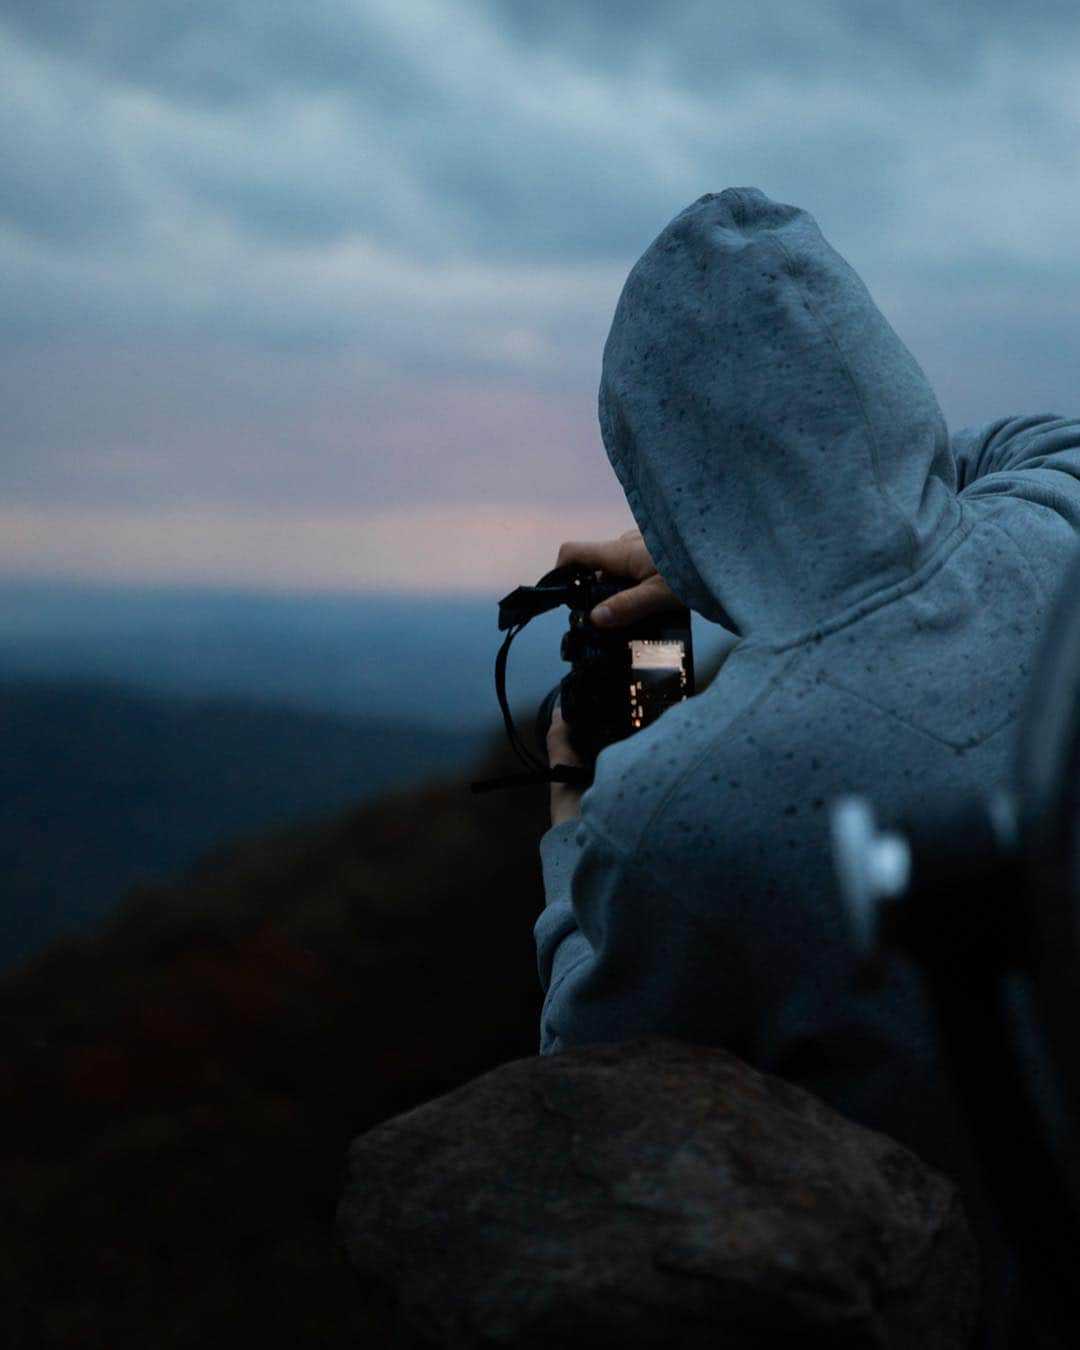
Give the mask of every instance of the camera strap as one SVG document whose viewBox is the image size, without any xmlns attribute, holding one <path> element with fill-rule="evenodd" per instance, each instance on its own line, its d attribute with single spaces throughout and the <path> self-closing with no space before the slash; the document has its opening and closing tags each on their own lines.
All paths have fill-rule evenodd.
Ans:
<svg viewBox="0 0 1080 1350">
<path fill-rule="evenodd" d="M 511 642 L 528 622 L 528 617 L 510 627 L 496 657 L 495 670 L 496 691 L 511 748 L 530 772 L 470 783 L 471 791 L 475 793 L 507 787 L 540 783 L 561 782 L 587 787 L 592 783 L 592 773 L 584 767 L 559 764 L 549 767 L 528 749 L 513 720 L 507 700 L 505 684 L 506 666 Z"/>
</svg>

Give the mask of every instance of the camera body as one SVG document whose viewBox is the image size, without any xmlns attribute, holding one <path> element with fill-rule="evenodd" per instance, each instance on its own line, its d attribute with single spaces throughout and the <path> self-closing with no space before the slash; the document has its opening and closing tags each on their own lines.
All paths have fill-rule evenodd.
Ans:
<svg viewBox="0 0 1080 1350">
<path fill-rule="evenodd" d="M 592 781 L 596 759 L 602 748 L 656 721 L 665 708 L 694 694 L 690 610 L 680 606 L 633 625 L 616 629 L 598 629 L 588 617 L 597 604 L 636 584 L 631 579 L 608 575 L 577 564 L 553 568 L 535 586 L 520 586 L 499 601 L 499 629 L 507 634 L 495 661 L 495 688 L 510 744 L 528 772 L 471 783 L 472 792 L 556 781 L 588 786 Z M 566 604 L 570 610 L 570 625 L 561 642 L 561 656 L 571 664 L 571 671 L 545 696 L 536 715 L 535 734 L 539 756 L 530 751 L 516 727 L 506 696 L 506 664 L 512 640 L 534 616 Z M 570 740 L 583 765 L 548 764 L 546 740 L 557 701 L 569 728 Z"/>
<path fill-rule="evenodd" d="M 546 695 L 538 710 L 535 731 L 538 748 L 546 758 L 546 740 L 556 702 L 569 726 L 571 744 L 591 771 L 602 748 L 654 722 L 666 708 L 695 694 L 690 611 L 683 606 L 626 627 L 599 629 L 588 617 L 594 606 L 636 583 L 629 579 L 599 574 L 588 568 L 576 566 L 555 571 L 568 574 L 570 616 L 568 629 L 561 640 L 561 657 L 572 665 L 568 675 Z"/>
</svg>

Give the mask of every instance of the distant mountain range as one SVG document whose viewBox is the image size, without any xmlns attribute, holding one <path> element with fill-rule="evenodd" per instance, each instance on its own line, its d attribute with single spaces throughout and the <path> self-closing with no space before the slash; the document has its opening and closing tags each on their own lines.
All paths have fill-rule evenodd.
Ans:
<svg viewBox="0 0 1080 1350">
<path fill-rule="evenodd" d="M 366 721 L 226 698 L 161 698 L 102 682 L 58 680 L 49 683 L 0 681 L 0 968 L 9 967 L 58 935 L 94 927 L 130 890 L 179 874 L 203 854 L 252 832 L 300 823 L 344 810 L 427 777 L 462 771 L 481 754 L 497 728 L 441 730 L 388 719 Z"/>
<path fill-rule="evenodd" d="M 497 598 L 253 594 L 190 589 L 156 590 L 9 583 L 0 587 L 0 675 L 35 679 L 60 675 L 111 680 L 156 694 L 190 696 L 227 695 L 366 719 L 390 719 L 444 730 L 482 727 L 499 718 L 493 679 L 495 655 L 503 636 L 497 628 Z M 513 691 L 536 702 L 567 670 L 559 655 L 560 630 L 567 625 L 564 616 L 542 615 L 515 641 L 508 678 Z"/>
<path fill-rule="evenodd" d="M 187 588 L 164 589 L 91 587 L 39 582 L 0 582 L 0 676 L 35 679 L 63 676 L 111 680 L 152 693 L 187 697 L 228 695 L 376 721 L 387 719 L 443 730 L 481 730 L 500 718 L 494 691 L 494 658 L 504 635 L 497 629 L 498 596 L 267 594 Z M 558 652 L 569 614 L 563 609 L 536 617 L 513 642 L 506 681 L 512 702 L 534 707 L 568 669 Z M 714 662 L 733 640 L 722 628 L 694 619 L 694 636 L 699 666 Z M 534 578 L 507 578 L 506 592 Z"/>
<path fill-rule="evenodd" d="M 282 827 L 342 810 L 440 773 L 464 771 L 502 732 L 492 673 L 502 636 L 497 627 L 497 598 L 363 595 L 278 595 L 193 589 L 112 588 L 8 581 L 0 591 L 0 970 L 21 959 L 57 935 L 95 925 L 134 887 L 164 880 L 242 834 Z M 506 675 L 510 703 L 527 738 L 539 700 L 569 669 L 558 654 L 567 611 L 539 615 L 515 640 Z M 704 671 L 732 641 L 724 630 L 695 620 L 697 670 Z"/>
</svg>

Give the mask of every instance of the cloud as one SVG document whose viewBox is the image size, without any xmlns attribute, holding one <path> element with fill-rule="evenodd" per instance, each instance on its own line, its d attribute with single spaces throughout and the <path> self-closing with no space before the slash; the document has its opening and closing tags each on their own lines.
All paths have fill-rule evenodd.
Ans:
<svg viewBox="0 0 1080 1350">
<path fill-rule="evenodd" d="M 30 577 L 94 583 L 209 584 L 285 589 L 504 593 L 511 578 L 533 580 L 554 566 L 559 543 L 566 538 L 612 538 L 634 524 L 628 512 L 593 508 L 530 509 L 513 502 L 503 504 L 405 507 L 373 512 L 246 511 L 153 509 L 135 511 L 50 508 L 42 511 L 0 509 L 0 572 L 9 578 Z"/>
<path fill-rule="evenodd" d="M 301 509 L 376 508 L 413 503 L 517 501 L 541 508 L 622 501 L 602 447 L 595 416 L 595 388 L 544 389 L 524 380 L 405 376 L 389 364 L 341 353 L 235 353 L 226 349 L 125 351 L 77 348 L 10 352 L 0 367 L 0 405 L 5 408 L 4 499 L 31 508 L 84 505 L 150 508 L 160 504 L 271 508 L 282 501 Z"/>
<path fill-rule="evenodd" d="M 486 0 L 485 11 L 522 49 L 572 51 L 580 63 L 626 76 L 645 70 L 662 70 L 671 86 L 716 91 L 717 79 L 730 71 L 770 69 L 790 82 L 850 79 L 859 71 L 903 70 L 912 88 L 963 85 L 987 45 L 1006 45 L 1020 55 L 1040 52 L 1077 31 L 1078 15 L 1071 0 L 1042 0 L 1024 9 L 1007 0 L 954 0 L 947 6 L 927 2 L 898 5 L 890 0 L 776 0 L 766 8 L 753 0 L 729 0 L 721 7 L 709 0 L 685 0 L 677 6 L 661 7 L 647 0 L 551 0 L 540 6 L 529 0 Z"/>
<path fill-rule="evenodd" d="M 146 5 L 130 0 L 58 7 L 8 2 L 5 66 L 27 64 L 50 99 L 96 74 L 99 106 L 84 108 L 108 156 L 138 180 L 149 224 L 163 203 L 213 239 L 212 221 L 229 223 L 243 238 L 310 244 L 363 235 L 412 258 L 614 260 L 637 254 L 670 216 L 705 190 L 747 181 L 807 204 L 838 205 L 864 222 L 901 202 L 895 170 L 964 145 L 968 136 L 1064 145 L 1079 28 L 1057 5 L 1028 10 L 1021 25 L 1006 6 L 951 8 L 838 3 L 708 6 L 447 4 L 426 0 L 268 7 L 255 1 Z M 43 201 L 57 180 L 46 155 L 38 163 Z"/>
<path fill-rule="evenodd" d="M 187 335 L 267 348 L 361 346 L 417 364 L 569 374 L 597 349 L 627 267 L 669 218 L 703 191 L 744 182 L 807 206 L 870 282 L 902 265 L 907 283 L 933 294 L 944 279 L 970 293 L 1012 271 L 1023 306 L 1029 267 L 1076 264 L 1075 197 L 1062 186 L 1077 179 L 1075 27 L 1062 29 L 1053 50 L 1039 49 L 1034 19 L 1024 48 L 1004 47 L 1001 8 L 973 36 L 929 7 L 893 14 L 826 3 L 792 10 L 782 23 L 743 3 L 723 12 L 680 6 L 671 20 L 636 4 L 604 26 L 605 7 L 540 7 L 532 20 L 517 6 L 464 8 L 429 3 L 269 7 L 248 3 L 147 6 L 115 3 L 70 9 L 9 3 L 0 14 L 7 117 L 19 132 L 8 193 L 0 200 L 0 264 L 13 280 L 7 336 L 27 341 L 91 335 L 105 341 Z M 955 60 L 953 79 L 929 81 L 916 39 Z M 205 90 L 210 66 L 234 73 L 235 95 L 216 100 Z M 788 69 L 785 44 L 815 31 L 799 66 Z M 597 36 L 606 32 L 619 59 L 601 62 Z M 712 82 L 691 67 L 696 59 L 712 61 Z M 1039 203 L 1039 230 L 1030 229 L 1030 203 Z M 843 78 L 855 66 L 875 80 Z"/>
<path fill-rule="evenodd" d="M 782 197 L 852 216 L 863 231 L 884 215 L 904 214 L 904 176 L 978 141 L 1055 145 L 1059 164 L 1068 144 L 1078 26 L 1058 6 L 1038 7 L 1019 25 L 1007 7 L 886 6 L 822 1 L 762 8 L 745 0 L 724 7 L 494 3 L 465 7 L 422 0 L 270 7 L 248 0 L 210 5 L 186 3 L 41 6 L 8 0 L 4 65 L 29 69 L 41 103 L 63 101 L 96 76 L 97 100 L 83 98 L 82 116 L 98 145 L 100 201 L 130 195 L 140 202 L 146 234 L 156 239 L 167 214 L 211 250 L 221 233 L 302 247 L 362 237 L 417 261 L 467 256 L 496 262 L 631 260 L 674 212 L 703 192 L 732 183 L 753 182 Z M 61 157 L 41 155 L 30 199 L 63 201 Z M 977 155 L 955 186 L 982 172 Z M 74 200 L 68 216 L 96 209 Z M 934 235 L 934 204 L 924 219 Z"/>
<path fill-rule="evenodd" d="M 0 267 L 5 277 L 0 396 L 5 412 L 4 496 L 30 510 L 217 510 L 378 511 L 483 502 L 611 507 L 615 488 L 597 436 L 595 394 L 604 337 L 628 268 L 672 216 L 704 192 L 746 183 L 809 209 L 922 362 L 954 424 L 1030 407 L 1073 413 L 1080 183 L 1080 11 L 1058 0 L 1020 9 L 1001 1 L 898 5 L 878 0 L 741 0 L 661 6 L 637 0 L 322 1 L 268 5 L 262 0 L 52 0 L 0 0 L 0 100 L 8 167 L 0 192 Z"/>
<path fill-rule="evenodd" d="M 47 245 L 84 246 L 123 230 L 130 222 L 134 211 L 121 170 L 108 145 L 96 134 L 93 112 L 98 100 L 92 81 L 76 74 L 68 80 L 54 82 L 41 78 L 41 66 L 15 60 L 9 46 L 0 64 L 5 76 L 0 82 L 0 123 L 4 136 L 4 170 L 0 178 L 0 218 L 10 221 L 24 234 Z"/>
</svg>

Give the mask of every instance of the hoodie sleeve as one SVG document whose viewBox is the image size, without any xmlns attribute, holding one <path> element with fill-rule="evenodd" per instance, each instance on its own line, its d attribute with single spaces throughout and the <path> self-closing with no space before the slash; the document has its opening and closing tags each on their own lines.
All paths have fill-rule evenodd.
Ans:
<svg viewBox="0 0 1080 1350">
<path fill-rule="evenodd" d="M 951 443 L 957 470 L 957 492 L 970 496 L 1001 493 L 1026 499 L 1049 508 L 1063 516 L 1074 529 L 1080 530 L 1080 421 L 1047 414 L 1002 417 L 982 425 L 965 427 L 952 434 Z"/>
<path fill-rule="evenodd" d="M 540 842 L 540 851 L 546 904 L 534 926 L 539 979 L 545 998 L 541 1021 L 540 1055 L 562 1048 L 548 1018 L 549 1007 L 564 977 L 576 966 L 592 956 L 592 948 L 579 928 L 571 903 L 571 881 L 581 850 L 581 832 L 579 820 L 574 819 L 553 827 L 544 834 Z"/>
<path fill-rule="evenodd" d="M 535 925 L 539 972 L 545 994 L 541 1016 L 540 1055 L 590 1043 L 619 1041 L 657 1033 L 691 1039 L 704 1026 L 723 1025 L 725 1042 L 733 1053 L 749 1054 L 752 1029 L 745 971 L 749 967 L 736 939 L 728 944 L 729 960 L 678 898 L 644 868 L 639 858 L 615 843 L 585 811 L 581 822 L 568 822 L 547 832 L 541 842 L 547 903 Z"/>
</svg>

